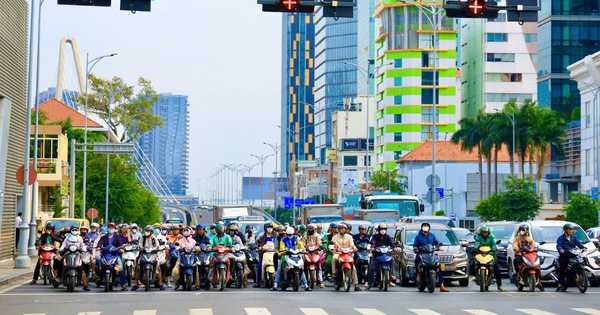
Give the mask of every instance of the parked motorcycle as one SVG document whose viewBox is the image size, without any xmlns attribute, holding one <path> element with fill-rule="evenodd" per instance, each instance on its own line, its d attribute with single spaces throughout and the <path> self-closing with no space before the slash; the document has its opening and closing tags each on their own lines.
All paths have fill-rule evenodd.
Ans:
<svg viewBox="0 0 600 315">
<path fill-rule="evenodd" d="M 265 283 L 266 287 L 269 288 L 273 287 L 274 283 L 275 275 L 276 271 L 275 266 L 275 246 L 273 242 L 267 242 L 263 247 L 262 271 L 261 274 L 262 282 Z"/>
<path fill-rule="evenodd" d="M 518 276 L 522 279 L 524 286 L 518 282 L 516 282 L 517 289 L 520 291 L 525 287 L 528 287 L 529 291 L 532 292 L 534 291 L 536 286 L 540 279 L 541 275 L 541 267 L 540 260 L 538 257 L 538 249 L 531 246 L 521 247 L 523 262 L 519 267 L 519 269 L 517 272 Z"/>
<path fill-rule="evenodd" d="M 352 279 L 352 270 L 354 263 L 353 254 L 354 250 L 350 247 L 339 247 L 336 249 L 334 245 L 330 246 L 330 250 L 336 250 L 340 253 L 338 259 L 337 274 L 333 276 L 335 277 L 335 282 L 334 287 L 336 291 L 339 291 L 341 286 L 347 292 L 349 292 Z"/>
<path fill-rule="evenodd" d="M 62 283 L 66 285 L 68 292 L 73 292 L 75 287 L 81 278 L 82 267 L 81 250 L 75 245 L 71 245 L 66 249 L 66 253 L 63 257 L 63 268 L 61 277 Z M 58 282 L 54 282 L 54 286 L 58 288 Z"/>
<path fill-rule="evenodd" d="M 111 291 L 113 290 L 114 282 L 119 272 L 118 267 L 118 260 L 119 248 L 115 247 L 111 245 L 109 245 L 101 249 L 100 270 L 96 282 L 96 286 L 98 287 L 103 284 L 105 288 L 105 292 Z"/>
<path fill-rule="evenodd" d="M 282 264 L 282 284 L 281 286 L 284 291 L 289 286 L 293 287 L 293 291 L 298 291 L 301 283 L 302 274 L 304 271 L 304 262 L 303 258 L 301 254 L 301 250 L 297 248 L 290 248 L 286 250 L 284 262 Z"/>
<path fill-rule="evenodd" d="M 394 261 L 391 254 L 393 249 L 389 246 L 379 246 L 374 250 L 379 254 L 375 263 L 379 266 L 379 272 L 375 278 L 375 285 L 379 285 L 378 286 L 380 290 L 387 291 L 390 280 L 390 273 L 392 269 Z"/>
<path fill-rule="evenodd" d="M 245 249 L 246 248 L 239 244 L 235 244 L 232 249 L 231 259 L 232 263 L 230 265 L 231 269 L 230 274 L 231 272 L 231 279 L 227 282 L 228 286 L 232 284 L 235 284 L 237 288 L 241 288 L 243 284 L 244 272 L 244 263 L 246 260 L 246 256 L 244 252 Z"/>
<path fill-rule="evenodd" d="M 122 247 L 124 251 L 122 255 L 123 266 L 125 270 L 125 274 L 128 286 L 131 286 L 132 279 L 134 279 L 137 262 L 137 260 L 139 253 L 139 246 L 132 244 L 127 244 Z"/>
<path fill-rule="evenodd" d="M 309 285 L 311 289 L 313 289 L 318 278 L 317 273 L 319 271 L 321 255 L 319 246 L 315 245 L 316 244 L 307 245 L 307 250 L 304 256 L 304 271 L 307 276 L 307 280 Z"/>
<path fill-rule="evenodd" d="M 152 284 L 157 281 L 156 277 L 156 273 L 158 266 L 158 254 L 159 248 L 155 246 L 147 246 L 142 248 L 140 252 L 139 262 L 140 270 L 140 281 L 145 285 L 145 291 L 149 291 Z"/>
<path fill-rule="evenodd" d="M 196 262 L 198 266 L 199 278 L 200 284 L 199 282 L 200 287 L 204 288 L 205 290 L 209 289 L 211 285 L 209 277 L 209 272 L 211 267 L 210 258 L 210 250 L 209 246 L 205 244 L 200 244 L 200 251 L 197 256 L 197 260 Z"/>
<path fill-rule="evenodd" d="M 494 257 L 489 253 L 493 250 L 488 246 L 480 246 L 478 250 L 475 253 L 474 260 L 475 276 L 475 280 L 476 284 L 480 286 L 480 292 L 488 291 L 490 285 L 494 282 L 494 278 L 492 275 L 494 269 L 495 261 Z"/>
<path fill-rule="evenodd" d="M 357 275 L 359 283 L 367 283 L 369 266 L 372 255 L 371 248 L 371 244 L 367 242 L 361 242 L 357 247 L 358 249 L 355 255 Z"/>
<path fill-rule="evenodd" d="M 219 245 L 211 250 L 216 253 L 215 254 L 212 259 L 213 267 L 213 279 L 219 287 L 220 291 L 223 291 L 227 282 L 229 281 L 231 275 L 229 266 L 230 262 L 230 255 L 227 254 L 232 250 L 224 245 Z"/>
<path fill-rule="evenodd" d="M 252 243 L 247 245 L 246 255 L 247 259 L 247 263 L 248 267 L 250 270 L 249 278 L 251 277 L 256 283 L 256 277 L 258 265 L 260 257 L 260 252 L 258 251 L 258 247 L 256 243 Z"/>
<path fill-rule="evenodd" d="M 180 255 L 179 264 L 179 280 L 183 285 L 183 289 L 187 291 L 191 291 L 195 281 L 195 277 L 197 260 L 196 249 L 188 246 L 179 250 Z"/>
<path fill-rule="evenodd" d="M 418 285 L 419 291 L 424 291 L 426 287 L 429 293 L 433 293 L 438 279 L 438 272 L 441 272 L 440 267 L 441 267 L 438 254 L 436 253 L 442 245 L 435 246 L 431 244 L 427 244 L 418 248 L 418 252 L 421 256 L 421 262 L 417 267 L 419 274 L 420 279 Z"/>
<path fill-rule="evenodd" d="M 40 256 L 41 276 L 45 285 L 48 283 L 52 283 L 53 277 L 53 273 L 52 262 L 56 254 L 56 249 L 54 245 L 50 244 L 46 244 L 41 247 L 40 252 L 41 250 Z"/>
</svg>

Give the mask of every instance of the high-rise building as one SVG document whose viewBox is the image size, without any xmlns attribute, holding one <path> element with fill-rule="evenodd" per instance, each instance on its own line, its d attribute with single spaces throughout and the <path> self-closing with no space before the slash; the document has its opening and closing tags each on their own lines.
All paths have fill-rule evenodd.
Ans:
<svg viewBox="0 0 600 315">
<path fill-rule="evenodd" d="M 373 60 L 375 56 L 374 44 L 375 36 L 375 20 L 373 17 L 376 5 L 376 0 L 364 0 L 357 2 L 357 50 L 357 65 L 366 68 L 369 64 L 369 60 Z M 357 80 L 358 84 L 357 89 L 357 95 L 374 95 L 374 80 L 370 80 L 368 90 L 367 87 L 367 81 L 363 75 L 357 74 Z"/>
<path fill-rule="evenodd" d="M 284 13 L 282 19 L 282 80 L 281 141 L 282 145 L 281 152 L 281 174 L 285 176 L 290 174 L 294 163 L 299 160 L 314 160 L 314 127 L 313 114 L 314 94 L 313 88 L 314 76 L 314 25 L 314 13 Z"/>
<path fill-rule="evenodd" d="M 337 110 L 343 108 L 345 99 L 354 99 L 357 95 L 357 80 L 358 70 L 353 66 L 343 63 L 346 62 L 357 65 L 358 15 L 358 7 L 354 8 L 353 18 L 337 19 L 324 17 L 322 7 L 316 9 L 315 40 L 315 125 L 315 153 L 321 164 L 326 163 L 326 152 L 332 148 L 332 113 Z M 359 66 L 367 68 L 367 64 Z"/>
<path fill-rule="evenodd" d="M 62 90 L 62 102 L 72 108 L 78 110 L 79 108 L 77 103 L 73 99 L 79 92 L 68 90 Z M 57 94 L 57 87 L 50 87 L 47 91 L 43 91 L 38 94 L 37 102 L 36 106 L 43 103 L 54 98 L 56 98 Z"/>
<path fill-rule="evenodd" d="M 458 117 L 458 100 L 456 88 L 457 69 L 456 65 L 457 35 L 453 19 L 443 17 L 439 19 L 438 28 L 436 33 L 437 69 L 434 82 L 434 55 L 432 17 L 430 13 L 424 14 L 419 7 L 411 2 L 404 3 L 379 3 L 375 14 L 376 20 L 375 59 L 374 70 L 376 111 L 375 141 L 376 169 L 396 169 L 396 160 L 414 149 L 424 141 L 433 139 L 433 104 L 436 104 L 436 116 L 438 136 L 455 132 Z M 435 3 L 420 2 L 417 5 L 429 7 Z"/>
<path fill-rule="evenodd" d="M 153 114 L 161 116 L 163 121 L 163 126 L 154 128 L 148 132 L 142 134 L 138 142 L 140 146 L 173 195 L 184 196 L 188 190 L 189 178 L 189 110 L 188 97 L 183 95 L 174 95 L 169 93 L 167 94 L 160 94 L 160 99 L 154 103 L 153 110 Z"/>
<path fill-rule="evenodd" d="M 538 14 L 538 83 L 537 98 L 540 106 L 548 106 L 553 109 L 570 115 L 573 109 L 580 106 L 580 95 L 576 82 L 569 78 L 568 66 L 598 51 L 600 43 L 600 10 L 599 3 L 594 1 L 582 1 L 568 2 L 553 0 L 540 0 L 541 10 Z"/>
</svg>

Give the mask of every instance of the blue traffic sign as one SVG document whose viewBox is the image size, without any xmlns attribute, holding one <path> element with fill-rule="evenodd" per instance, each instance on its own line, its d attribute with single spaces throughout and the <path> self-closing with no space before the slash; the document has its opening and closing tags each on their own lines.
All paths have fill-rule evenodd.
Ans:
<svg viewBox="0 0 600 315">
<path fill-rule="evenodd" d="M 592 187 L 591 190 L 591 194 L 592 200 L 597 200 L 599 196 L 598 195 L 599 190 L 598 187 Z"/>
<path fill-rule="evenodd" d="M 436 190 L 439 194 L 440 198 L 444 198 L 444 188 L 438 187 L 436 187 Z M 430 188 L 427 190 L 431 191 L 431 188 Z"/>
<path fill-rule="evenodd" d="M 298 207 L 299 207 L 304 204 L 304 199 L 296 199 L 295 202 L 295 206 Z"/>
<path fill-rule="evenodd" d="M 294 206 L 294 201 L 293 197 L 285 197 L 284 200 L 284 208 L 287 209 L 292 209 Z"/>
<path fill-rule="evenodd" d="M 305 199 L 304 202 L 304 204 L 316 204 L 316 200 L 314 199 L 312 199 L 308 198 L 310 199 Z"/>
</svg>

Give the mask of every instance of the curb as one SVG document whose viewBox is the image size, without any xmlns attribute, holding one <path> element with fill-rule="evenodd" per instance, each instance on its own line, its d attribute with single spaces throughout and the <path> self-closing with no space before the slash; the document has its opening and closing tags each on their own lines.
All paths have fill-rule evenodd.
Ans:
<svg viewBox="0 0 600 315">
<path fill-rule="evenodd" d="M 33 272 L 32 270 L 29 270 L 25 271 L 19 272 L 7 277 L 0 279 L 0 285 L 4 285 L 17 279 L 23 277 L 24 279 L 26 278 L 30 278 L 33 276 Z"/>
</svg>

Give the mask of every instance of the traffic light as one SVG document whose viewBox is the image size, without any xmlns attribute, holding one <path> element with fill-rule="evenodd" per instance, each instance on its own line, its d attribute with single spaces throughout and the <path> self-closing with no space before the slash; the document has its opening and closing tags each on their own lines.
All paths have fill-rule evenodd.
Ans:
<svg viewBox="0 0 600 315">
<path fill-rule="evenodd" d="M 497 18 L 498 14 L 498 9 L 496 6 L 496 2 L 487 2 L 484 0 L 470 0 L 466 1 L 446 1 L 444 8 L 446 11 L 446 17 L 465 18 Z"/>
<path fill-rule="evenodd" d="M 273 0 L 271 1 L 259 1 L 259 4 L 262 4 L 262 12 L 287 12 L 310 13 L 314 13 L 314 5 L 303 5 L 301 0 Z"/>
<path fill-rule="evenodd" d="M 110 7 L 111 5 L 111 0 L 58 0 L 57 4 L 62 5 L 73 5 L 92 6 L 103 6 Z"/>
<path fill-rule="evenodd" d="M 340 0 L 338 1 L 331 1 L 327 4 L 323 4 L 323 16 L 328 17 L 332 17 L 335 19 L 342 17 L 347 18 L 352 18 L 353 14 L 354 6 L 344 6 L 340 7 L 339 4 L 344 2 L 354 4 L 355 0 Z"/>
<path fill-rule="evenodd" d="M 121 0 L 120 5 L 120 10 L 127 11 L 131 11 L 132 13 L 136 13 L 137 11 L 150 12 L 151 10 L 151 0 Z"/>
</svg>

